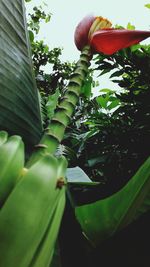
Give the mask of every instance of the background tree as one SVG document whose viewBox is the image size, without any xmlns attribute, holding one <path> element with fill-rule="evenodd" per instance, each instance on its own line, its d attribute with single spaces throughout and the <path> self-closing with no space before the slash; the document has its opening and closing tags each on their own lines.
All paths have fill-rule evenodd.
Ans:
<svg viewBox="0 0 150 267">
<path fill-rule="evenodd" d="M 92 179 L 106 183 L 115 184 L 119 188 L 128 181 L 148 156 L 150 151 L 150 143 L 149 139 L 150 125 L 150 106 L 149 102 L 150 86 L 149 88 L 150 81 L 149 77 L 150 65 L 150 45 L 136 45 L 131 48 L 125 49 L 111 56 L 98 55 L 95 60 L 96 70 L 100 70 L 100 75 L 111 72 L 110 77 L 114 83 L 119 85 L 122 90 L 118 92 L 110 89 L 103 89 L 100 93 L 101 95 L 90 100 L 81 100 L 85 103 L 81 104 L 78 113 L 76 113 L 75 123 L 68 130 L 64 144 L 75 150 L 76 158 L 72 158 L 71 162 L 72 166 L 78 165 L 85 170 Z"/>
</svg>

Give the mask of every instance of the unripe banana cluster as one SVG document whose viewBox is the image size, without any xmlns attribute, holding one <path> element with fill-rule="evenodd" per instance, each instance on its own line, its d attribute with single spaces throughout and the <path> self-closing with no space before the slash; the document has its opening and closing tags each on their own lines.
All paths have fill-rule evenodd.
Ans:
<svg viewBox="0 0 150 267">
<path fill-rule="evenodd" d="M 24 145 L 20 136 L 8 136 L 7 132 L 1 130 L 0 135 L 0 266 L 5 267 L 44 267 L 49 266 L 52 258 L 55 244 L 65 203 L 65 198 L 64 179 L 67 166 L 67 162 L 64 157 L 56 158 L 54 156 L 47 154 L 40 159 L 27 170 L 24 166 L 25 162 L 24 155 Z"/>
</svg>

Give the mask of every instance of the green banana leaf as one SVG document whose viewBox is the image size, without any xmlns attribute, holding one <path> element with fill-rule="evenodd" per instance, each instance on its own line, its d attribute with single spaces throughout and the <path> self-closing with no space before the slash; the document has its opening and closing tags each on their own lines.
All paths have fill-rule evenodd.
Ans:
<svg viewBox="0 0 150 267">
<path fill-rule="evenodd" d="M 9 132 L 9 134 L 16 134 L 21 135 L 25 143 L 29 145 L 37 144 L 41 136 L 42 128 L 39 100 L 37 88 L 36 87 L 31 58 L 30 48 L 26 24 L 24 4 L 24 0 L 6 0 L 4 1 L 0 0 L 0 130 L 5 130 Z"/>
<path fill-rule="evenodd" d="M 77 219 L 79 222 L 85 235 L 94 247 L 95 246 L 99 245 L 102 241 L 110 237 L 123 228 L 130 224 L 142 214 L 150 209 L 150 156 L 130 180 L 121 190 L 107 198 L 88 204 L 81 206 L 76 207 L 75 210 Z"/>
</svg>

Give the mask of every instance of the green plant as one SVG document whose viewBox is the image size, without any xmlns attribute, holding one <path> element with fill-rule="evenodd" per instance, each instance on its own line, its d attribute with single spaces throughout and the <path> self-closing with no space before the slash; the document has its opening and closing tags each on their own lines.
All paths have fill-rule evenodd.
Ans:
<svg viewBox="0 0 150 267">
<path fill-rule="evenodd" d="M 79 60 L 76 65 L 67 87 L 60 100 L 56 99 L 56 108 L 53 108 L 51 117 L 45 126 L 42 120 L 42 114 L 39 94 L 36 87 L 31 59 L 27 28 L 26 26 L 23 1 L 18 1 L 7 0 L 0 3 L 1 15 L 0 20 L 2 33 L 0 47 L 0 53 L 2 56 L 1 67 L 3 70 L 1 78 L 1 83 L 6 90 L 1 90 L 0 99 L 0 129 L 7 130 L 9 135 L 16 134 L 21 136 L 25 145 L 26 150 L 23 154 L 23 144 L 20 137 L 10 137 L 7 142 L 7 133 L 3 131 L 0 133 L 1 149 L 6 148 L 8 144 L 12 139 L 18 142 L 21 161 L 19 165 L 20 173 L 16 172 L 15 187 L 13 183 L 3 200 L 3 204 L 0 214 L 0 260 L 3 266 L 7 267 L 14 266 L 19 263 L 20 267 L 35 266 L 45 267 L 51 264 L 52 258 L 65 204 L 65 176 L 67 165 L 67 161 L 58 148 L 63 138 L 65 130 L 69 123 L 78 101 L 83 89 L 83 85 L 89 73 L 89 67 L 92 56 L 91 46 L 85 43 Z M 18 166 L 10 165 L 6 157 L 1 163 L 3 165 L 5 161 L 10 175 L 14 174 Z M 142 169 L 145 175 L 145 184 L 150 175 L 146 171 L 149 166 L 149 162 Z M 131 185 L 136 178 L 137 189 L 137 193 L 142 175 L 138 175 L 131 180 Z M 6 185 L 10 178 L 2 175 L 0 177 Z M 141 32 L 142 38 L 147 36 L 150 33 Z M 122 188 L 121 196 L 126 192 L 126 188 Z M 144 199 L 148 195 L 142 189 Z M 15 155 L 13 148 L 14 142 L 11 146 L 12 154 Z M 82 214 L 77 218 L 81 223 Z M 38 18 L 38 23 L 41 15 L 45 17 L 41 12 Z M 97 186 L 94 182 L 88 186 Z M 136 195 L 135 189 L 132 185 L 131 188 Z M 5 25 L 8 30 L 5 35 Z M 36 15 L 40 11 L 36 8 Z M 107 22 L 101 18 L 100 22 Z M 91 210 L 95 210 L 94 203 Z M 133 219 L 131 215 L 129 222 Z M 9 12 L 9 20 L 7 15 Z M 23 155 L 25 156 L 25 164 L 24 159 Z M 114 205 L 113 202 L 109 205 Z"/>
</svg>

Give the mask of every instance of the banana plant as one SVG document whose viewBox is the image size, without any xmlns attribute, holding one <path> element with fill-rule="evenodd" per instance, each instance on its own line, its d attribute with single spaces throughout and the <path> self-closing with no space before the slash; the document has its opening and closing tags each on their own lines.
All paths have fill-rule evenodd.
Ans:
<svg viewBox="0 0 150 267">
<path fill-rule="evenodd" d="M 0 175 L 0 240 L 0 265 L 5 266 L 41 266 L 49 266 L 52 259 L 56 240 L 65 204 L 65 195 L 64 180 L 67 163 L 66 159 L 62 157 L 57 158 L 49 153 L 46 153 L 37 159 L 31 167 L 27 167 L 27 163 L 34 149 L 38 150 L 35 146 L 40 143 L 44 130 L 42 124 L 39 94 L 36 85 L 34 76 L 25 14 L 24 1 L 20 0 L 10 1 L 0 1 L 0 82 L 0 163 L 1 174 Z"/>
<path fill-rule="evenodd" d="M 136 31 L 118 30 L 110 29 L 111 24 L 107 19 L 91 17 L 86 17 L 77 27 L 75 33 L 75 42 L 77 46 L 81 50 L 81 55 L 74 73 L 70 79 L 65 95 L 59 102 L 50 123 L 45 130 L 43 128 L 39 96 L 35 81 L 32 64 L 29 40 L 26 24 L 24 4 L 24 0 L 8 0 L 4 1 L 0 0 L 0 93 L 0 164 L 2 171 L 0 175 L 0 183 L 1 187 L 0 194 L 0 262 L 3 267 L 15 267 L 19 265 L 21 267 L 45 267 L 50 265 L 53 255 L 55 245 L 65 204 L 65 174 L 67 166 L 67 160 L 62 156 L 58 158 L 55 154 L 58 146 L 63 138 L 65 130 L 71 120 L 71 117 L 77 104 L 81 90 L 86 78 L 93 53 L 100 52 L 111 54 L 123 48 L 136 43 L 150 36 L 150 32 L 142 31 Z"/>
</svg>

